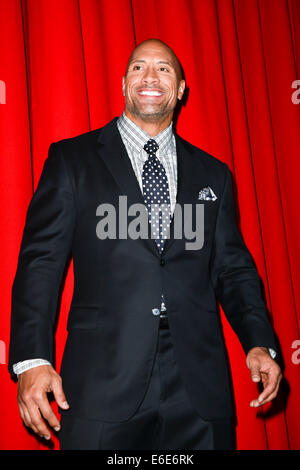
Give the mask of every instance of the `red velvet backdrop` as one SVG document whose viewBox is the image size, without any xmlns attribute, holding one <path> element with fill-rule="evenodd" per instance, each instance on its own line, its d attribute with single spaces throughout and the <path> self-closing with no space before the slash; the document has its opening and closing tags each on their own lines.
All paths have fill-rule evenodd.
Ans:
<svg viewBox="0 0 300 470">
<path fill-rule="evenodd" d="M 225 336 L 229 351 L 237 410 L 237 449 L 300 449 L 300 407 L 299 400 L 300 372 L 299 336 L 300 292 L 300 223 L 298 213 L 300 118 L 299 92 L 291 86 L 300 76 L 300 0 L 146 0 L 71 0 L 0 0 L 0 110 L 1 239 L 0 356 L 1 412 L 0 445 L 1 449 L 32 449 L 47 448 L 30 435 L 19 417 L 16 396 L 17 388 L 7 372 L 11 288 L 14 276 L 27 207 L 37 184 L 50 143 L 100 127 L 122 112 L 124 104 L 121 89 L 121 81 L 127 60 L 135 44 L 149 37 L 159 37 L 173 48 L 182 62 L 190 91 L 188 101 L 179 118 L 178 131 L 183 137 L 229 164 L 235 178 L 242 234 L 255 260 L 263 282 L 270 315 L 281 345 L 285 366 L 285 384 L 274 408 L 267 406 L 260 412 L 249 407 L 249 403 L 257 394 L 257 386 L 251 382 L 243 351 L 222 313 Z M 71 299 L 73 282 L 71 265 L 66 279 L 56 337 L 56 355 L 59 368 L 66 335 L 66 318 Z M 54 448 L 60 447 L 55 437 Z"/>
</svg>

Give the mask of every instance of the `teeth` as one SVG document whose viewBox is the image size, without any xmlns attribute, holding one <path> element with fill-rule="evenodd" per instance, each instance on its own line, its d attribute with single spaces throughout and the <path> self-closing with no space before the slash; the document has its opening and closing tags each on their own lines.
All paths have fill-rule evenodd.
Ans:
<svg viewBox="0 0 300 470">
<path fill-rule="evenodd" d="M 148 90 L 150 91 L 141 91 L 140 93 L 141 95 L 154 96 L 161 96 L 162 93 L 156 91 L 152 91 Z"/>
</svg>

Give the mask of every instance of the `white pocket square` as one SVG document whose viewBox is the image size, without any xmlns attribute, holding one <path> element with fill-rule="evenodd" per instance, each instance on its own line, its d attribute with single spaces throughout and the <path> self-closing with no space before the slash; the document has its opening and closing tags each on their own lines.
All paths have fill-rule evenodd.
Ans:
<svg viewBox="0 0 300 470">
<path fill-rule="evenodd" d="M 218 198 L 217 197 L 213 191 L 210 187 L 206 187 L 199 191 L 198 200 L 204 200 L 208 201 L 209 200 L 214 201 Z"/>
</svg>

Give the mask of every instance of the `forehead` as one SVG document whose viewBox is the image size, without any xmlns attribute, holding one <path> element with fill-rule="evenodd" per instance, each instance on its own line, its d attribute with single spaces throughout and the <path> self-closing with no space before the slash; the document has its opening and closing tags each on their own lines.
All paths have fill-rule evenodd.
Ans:
<svg viewBox="0 0 300 470">
<path fill-rule="evenodd" d="M 172 55 L 168 48 L 160 44 L 156 43 L 148 43 L 139 46 L 135 49 L 130 59 L 130 62 L 137 60 L 148 60 L 167 61 L 174 65 L 174 60 Z"/>
</svg>

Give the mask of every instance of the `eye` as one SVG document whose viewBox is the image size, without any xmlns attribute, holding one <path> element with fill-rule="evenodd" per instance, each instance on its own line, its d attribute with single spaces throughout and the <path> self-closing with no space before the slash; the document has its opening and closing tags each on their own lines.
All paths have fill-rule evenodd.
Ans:
<svg viewBox="0 0 300 470">
<path fill-rule="evenodd" d="M 161 71 L 167 71 L 168 73 L 169 69 L 166 67 L 162 66 L 158 69 Z"/>
<path fill-rule="evenodd" d="M 134 65 L 133 68 L 133 70 L 140 70 L 142 66 L 140 65 Z"/>
</svg>

